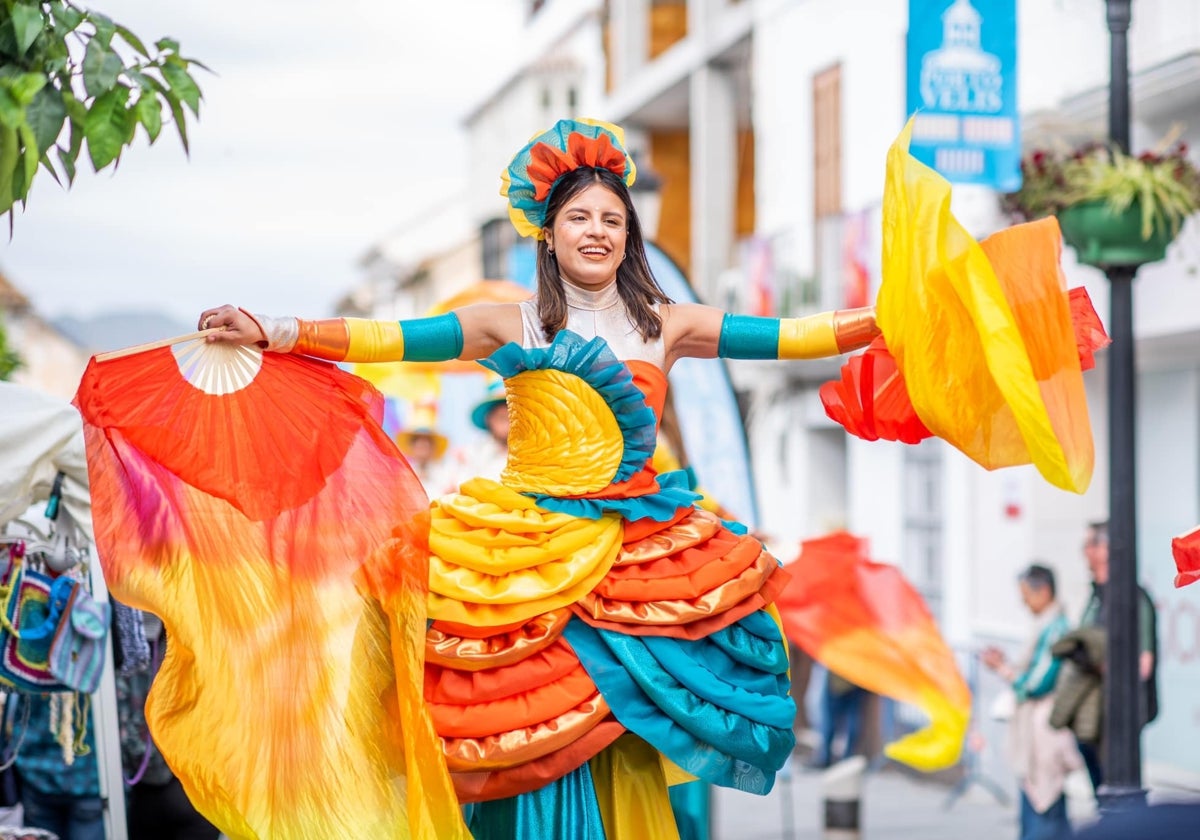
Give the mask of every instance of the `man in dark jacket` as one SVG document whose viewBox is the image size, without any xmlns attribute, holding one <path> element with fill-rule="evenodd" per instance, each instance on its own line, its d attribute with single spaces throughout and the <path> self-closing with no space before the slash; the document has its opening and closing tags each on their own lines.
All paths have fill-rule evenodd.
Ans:
<svg viewBox="0 0 1200 840">
<path fill-rule="evenodd" d="M 1139 636 L 1139 665 L 1141 720 L 1143 726 L 1156 718 L 1158 713 L 1157 675 L 1157 615 L 1152 598 L 1144 588 L 1139 586 L 1138 632 Z M 1092 578 L 1092 594 L 1083 612 L 1080 627 L 1106 627 L 1105 594 L 1109 577 L 1108 521 L 1089 523 L 1085 537 L 1084 552 Z M 1104 779 L 1100 752 L 1092 745 L 1080 743 L 1080 747 L 1094 788 L 1098 788 Z"/>
</svg>

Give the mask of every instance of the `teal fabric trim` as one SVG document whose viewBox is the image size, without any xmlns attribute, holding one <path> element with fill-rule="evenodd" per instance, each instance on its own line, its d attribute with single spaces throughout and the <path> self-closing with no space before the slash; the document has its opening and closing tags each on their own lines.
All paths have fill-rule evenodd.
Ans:
<svg viewBox="0 0 1200 840">
<path fill-rule="evenodd" d="M 435 362 L 456 359 L 461 355 L 464 345 L 464 338 L 458 316 L 452 312 L 441 315 L 426 318 L 403 320 L 399 321 L 404 341 L 404 361 Z"/>
<path fill-rule="evenodd" d="M 773 640 L 762 638 L 767 626 L 752 616 L 746 629 L 744 620 L 699 640 L 651 636 L 635 636 L 593 628 L 574 616 L 563 633 L 622 725 L 644 739 L 686 771 L 707 782 L 758 794 L 768 793 L 794 746 L 793 724 L 796 708 L 788 689 L 782 637 L 776 627 Z"/>
<path fill-rule="evenodd" d="M 508 798 L 475 803 L 467 814 L 467 824 L 475 840 L 512 840 L 516 838 L 549 838 L 570 836 L 579 840 L 605 840 L 606 836 L 589 764 L 585 763 L 574 771 L 536 790 Z"/>
<path fill-rule="evenodd" d="M 595 520 L 607 513 L 617 513 L 630 522 L 647 518 L 657 522 L 666 522 L 673 518 L 680 508 L 693 506 L 702 497 L 686 487 L 686 477 L 681 470 L 658 475 L 660 492 L 636 497 L 610 498 L 562 498 L 541 494 L 525 494 L 534 499 L 541 508 L 582 518 Z"/>
<path fill-rule="evenodd" d="M 718 357 L 736 359 L 777 359 L 779 355 L 780 320 L 775 318 L 741 315 L 726 313 L 723 318 L 718 347 Z"/>
<path fill-rule="evenodd" d="M 621 462 L 611 482 L 625 481 L 643 468 L 653 453 L 656 443 L 657 418 L 638 388 L 628 367 L 620 361 L 602 338 L 585 339 L 571 331 L 561 330 L 548 347 L 525 349 L 514 343 L 504 345 L 479 363 L 506 379 L 527 371 L 553 369 L 578 376 L 596 390 L 613 412 L 624 441 L 624 450 Z"/>
</svg>

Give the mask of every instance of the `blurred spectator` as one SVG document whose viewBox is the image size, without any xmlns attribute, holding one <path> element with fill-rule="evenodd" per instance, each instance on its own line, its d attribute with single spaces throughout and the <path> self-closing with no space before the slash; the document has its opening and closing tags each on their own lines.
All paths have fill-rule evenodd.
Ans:
<svg viewBox="0 0 1200 840">
<path fill-rule="evenodd" d="M 150 613 L 143 613 L 145 633 L 152 646 L 151 666 L 147 671 L 117 675 L 117 693 L 122 759 L 126 783 L 128 840 L 216 840 L 220 833 L 191 804 L 179 781 L 171 771 L 150 736 L 144 711 L 150 686 L 165 653 L 166 638 L 161 621 Z"/>
<path fill-rule="evenodd" d="M 99 777 L 88 702 L 76 703 L 77 694 L 60 693 L 43 695 L 33 694 L 10 695 L 22 708 L 10 718 L 20 730 L 13 736 L 18 743 L 16 765 L 25 826 L 53 832 L 61 840 L 105 840 L 104 804 L 100 794 Z"/>
<path fill-rule="evenodd" d="M 1157 668 L 1157 616 L 1153 600 L 1147 591 L 1138 585 L 1138 661 L 1140 720 L 1142 726 L 1154 720 L 1158 713 Z M 1083 550 L 1092 579 L 1092 593 L 1081 617 L 1080 628 L 1107 628 L 1107 612 L 1105 597 L 1109 576 L 1109 530 L 1107 521 L 1091 523 L 1087 526 Z M 1103 783 L 1103 762 L 1101 744 L 1082 740 L 1078 746 L 1084 757 L 1094 790 Z M 1102 684 L 1103 676 L 1103 661 L 1096 663 L 1096 672 Z"/>
<path fill-rule="evenodd" d="M 471 478 L 479 477 L 498 481 L 502 472 L 507 464 L 509 420 L 503 379 L 495 378 L 489 382 L 484 397 L 473 409 L 471 415 L 472 424 L 488 434 L 468 449 L 463 467 L 464 472 L 458 483 Z"/>
<path fill-rule="evenodd" d="M 817 767 L 828 767 L 860 752 L 859 738 L 863 701 L 869 692 L 833 671 L 828 671 L 822 696 L 821 717 L 822 753 L 816 763 Z M 845 736 L 841 752 L 835 752 L 834 745 L 840 731 Z"/>
<path fill-rule="evenodd" d="M 981 652 L 981 662 L 1009 683 L 1016 702 L 1009 728 L 1008 748 L 1020 787 L 1020 840 L 1058 840 L 1071 837 L 1064 786 L 1070 772 L 1084 766 L 1071 733 L 1051 727 L 1050 719 L 1060 664 L 1051 651 L 1052 646 L 1071 629 L 1065 612 L 1057 600 L 1054 572 L 1044 565 L 1032 564 L 1019 577 L 1020 596 L 1034 617 L 1034 625 L 1024 652 L 1016 663 L 1009 663 L 1001 649 L 990 647 Z"/>
</svg>

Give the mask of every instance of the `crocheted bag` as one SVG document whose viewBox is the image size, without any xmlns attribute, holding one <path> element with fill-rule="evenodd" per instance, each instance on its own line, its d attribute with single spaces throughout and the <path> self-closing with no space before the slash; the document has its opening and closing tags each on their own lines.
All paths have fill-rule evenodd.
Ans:
<svg viewBox="0 0 1200 840">
<path fill-rule="evenodd" d="M 83 586 L 76 582 L 53 637 L 49 651 L 49 672 L 67 688 L 87 694 L 94 692 L 98 688 L 106 657 L 106 643 L 110 619 L 110 604 L 93 599 Z"/>
</svg>

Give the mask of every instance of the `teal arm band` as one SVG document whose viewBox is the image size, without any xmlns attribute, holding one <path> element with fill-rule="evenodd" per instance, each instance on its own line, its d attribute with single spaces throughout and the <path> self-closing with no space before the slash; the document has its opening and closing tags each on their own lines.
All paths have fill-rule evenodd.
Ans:
<svg viewBox="0 0 1200 840">
<path fill-rule="evenodd" d="M 453 312 L 425 318 L 399 321 L 403 336 L 406 361 L 420 361 L 429 362 L 444 361 L 458 358 L 463 351 L 464 339 L 460 322 L 457 315 Z"/>
<path fill-rule="evenodd" d="M 766 317 L 741 315 L 726 313 L 723 318 L 718 346 L 718 357 L 733 359 L 777 359 L 779 355 L 779 345 L 780 323 L 779 319 Z"/>
</svg>

